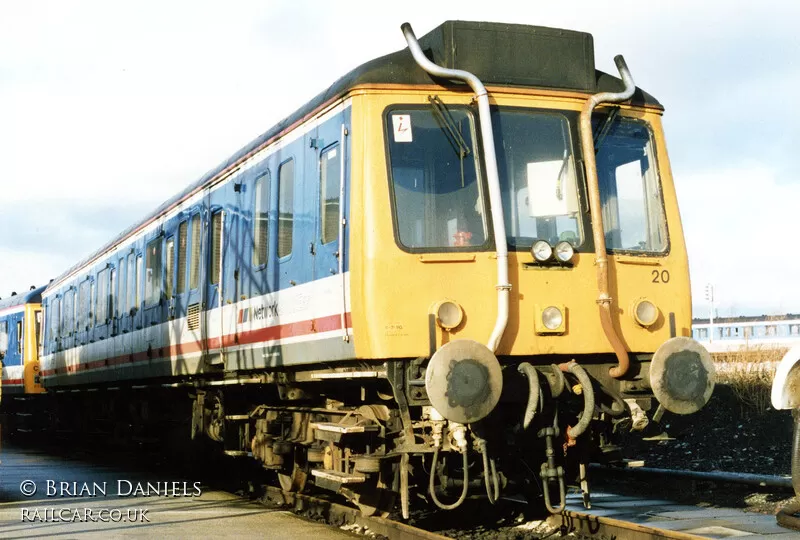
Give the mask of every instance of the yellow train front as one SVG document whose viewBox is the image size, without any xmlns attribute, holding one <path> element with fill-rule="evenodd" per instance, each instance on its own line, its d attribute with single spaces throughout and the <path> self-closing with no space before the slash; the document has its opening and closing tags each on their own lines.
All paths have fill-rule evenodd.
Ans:
<svg viewBox="0 0 800 540">
<path fill-rule="evenodd" d="M 427 84 L 363 84 L 353 99 L 354 142 L 353 208 L 364 209 L 352 218 L 354 241 L 351 264 L 353 329 L 357 357 L 406 360 L 395 380 L 395 395 L 405 392 L 411 422 L 405 442 L 409 450 L 435 449 L 434 460 L 448 462 L 440 479 L 454 476 L 466 489 L 470 475 L 482 475 L 491 500 L 506 480 L 544 487 L 545 502 L 553 512 L 563 507 L 564 467 L 616 452 L 611 431 L 644 428 L 657 406 L 686 415 L 705 405 L 713 389 L 713 369 L 707 352 L 691 339 L 691 299 L 686 249 L 661 123 L 663 109 L 653 97 L 635 88 L 622 58 L 617 58 L 623 80 L 595 71 L 590 34 L 515 25 L 448 22 L 423 38 L 418 46 L 409 27 L 403 27 L 417 65 L 405 65 L 412 80 L 430 74 Z M 472 450 L 484 453 L 483 468 L 458 469 Z M 438 503 L 433 480 L 437 465 L 431 464 L 430 496 Z"/>
<path fill-rule="evenodd" d="M 409 47 L 362 65 L 103 248 L 52 282 L 41 296 L 45 315 L 42 361 L 43 399 L 62 429 L 115 425 L 114 432 L 166 436 L 161 426 L 191 416 L 191 435 L 234 457 L 253 458 L 275 472 L 286 490 L 301 490 L 311 483 L 343 494 L 366 512 L 387 511 L 397 493 L 405 516 L 413 489 L 444 509 L 458 506 L 477 482 L 491 501 L 514 489 L 556 511 L 563 507 L 565 487 L 591 459 L 619 459 L 616 434 L 644 428 L 666 410 L 687 415 L 709 400 L 714 376 L 708 353 L 690 338 L 691 304 L 686 248 L 661 125 L 662 105 L 635 86 L 622 58 L 617 57 L 620 79 L 595 70 L 592 37 L 586 33 L 529 26 L 450 21 L 417 40 L 409 26 L 402 27 Z"/>
</svg>

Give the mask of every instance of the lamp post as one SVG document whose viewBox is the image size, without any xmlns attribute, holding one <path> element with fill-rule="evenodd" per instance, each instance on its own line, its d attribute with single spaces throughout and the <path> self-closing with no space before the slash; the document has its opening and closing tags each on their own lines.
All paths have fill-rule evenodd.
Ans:
<svg viewBox="0 0 800 540">
<path fill-rule="evenodd" d="M 709 324 L 709 343 L 713 343 L 714 323 L 714 286 L 711 282 L 705 285 L 705 297 L 709 304 L 710 313 Z"/>
</svg>

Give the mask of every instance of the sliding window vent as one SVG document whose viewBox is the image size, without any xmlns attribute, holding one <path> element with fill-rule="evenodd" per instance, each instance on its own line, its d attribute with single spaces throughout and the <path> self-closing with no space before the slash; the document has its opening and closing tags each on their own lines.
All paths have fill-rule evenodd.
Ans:
<svg viewBox="0 0 800 540">
<path fill-rule="evenodd" d="M 189 330 L 198 330 L 200 327 L 200 305 L 196 303 L 188 306 L 187 317 Z"/>
</svg>

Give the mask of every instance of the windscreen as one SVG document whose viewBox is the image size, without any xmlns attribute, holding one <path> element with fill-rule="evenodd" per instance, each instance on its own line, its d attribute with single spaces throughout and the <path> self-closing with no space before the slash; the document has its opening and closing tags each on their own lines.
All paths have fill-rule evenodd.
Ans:
<svg viewBox="0 0 800 540">
<path fill-rule="evenodd" d="M 399 244 L 409 250 L 432 251 L 462 250 L 487 244 L 487 230 L 482 189 L 480 181 L 474 133 L 474 122 L 472 113 L 464 107 L 447 107 L 433 99 L 429 107 L 396 109 L 388 111 L 386 122 L 396 234 Z"/>
</svg>

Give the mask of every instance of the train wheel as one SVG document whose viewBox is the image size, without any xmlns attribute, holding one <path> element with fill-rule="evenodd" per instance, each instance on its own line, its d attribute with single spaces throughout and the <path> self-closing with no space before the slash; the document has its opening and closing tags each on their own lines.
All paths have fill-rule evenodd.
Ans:
<svg viewBox="0 0 800 540">
<path fill-rule="evenodd" d="M 293 451 L 291 463 L 285 464 L 285 468 L 278 472 L 278 479 L 281 489 L 288 492 L 302 492 L 305 488 L 308 475 L 307 470 L 308 467 L 304 449 L 298 447 Z"/>
<path fill-rule="evenodd" d="M 377 516 L 385 518 L 389 515 L 395 501 L 395 493 L 389 489 L 395 473 L 391 463 L 380 463 L 380 469 L 375 476 L 374 485 L 360 487 L 357 492 L 353 492 L 349 498 L 359 509 L 362 514 L 366 516 Z"/>
</svg>

